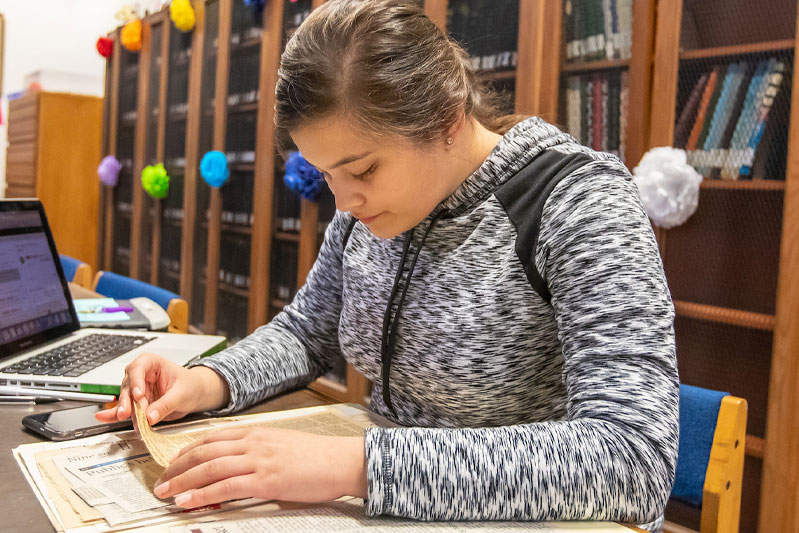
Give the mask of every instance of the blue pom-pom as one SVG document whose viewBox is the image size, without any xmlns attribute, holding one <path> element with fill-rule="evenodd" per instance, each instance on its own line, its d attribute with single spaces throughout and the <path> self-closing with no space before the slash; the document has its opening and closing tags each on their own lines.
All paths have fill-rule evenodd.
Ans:
<svg viewBox="0 0 799 533">
<path fill-rule="evenodd" d="M 204 180 L 212 187 L 220 187 L 226 183 L 230 175 L 226 155 L 220 151 L 209 151 L 203 157 L 200 164 L 200 172 Z"/>
<path fill-rule="evenodd" d="M 310 201 L 316 201 L 324 185 L 324 180 L 322 175 L 317 169 L 307 162 L 300 152 L 292 152 L 288 157 L 286 161 L 285 168 L 284 182 L 291 191 Z"/>
<path fill-rule="evenodd" d="M 244 0 L 245 5 L 249 6 L 252 10 L 255 15 L 258 15 L 264 11 L 265 5 L 265 0 Z"/>
</svg>

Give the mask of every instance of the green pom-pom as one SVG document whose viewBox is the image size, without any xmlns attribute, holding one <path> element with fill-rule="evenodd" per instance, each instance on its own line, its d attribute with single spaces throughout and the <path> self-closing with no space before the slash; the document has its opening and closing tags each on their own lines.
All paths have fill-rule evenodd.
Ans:
<svg viewBox="0 0 799 533">
<path fill-rule="evenodd" d="M 144 190 L 154 198 L 158 199 L 162 199 L 167 196 L 169 187 L 169 178 L 162 162 L 155 165 L 150 165 L 145 167 L 142 172 L 142 185 Z"/>
</svg>

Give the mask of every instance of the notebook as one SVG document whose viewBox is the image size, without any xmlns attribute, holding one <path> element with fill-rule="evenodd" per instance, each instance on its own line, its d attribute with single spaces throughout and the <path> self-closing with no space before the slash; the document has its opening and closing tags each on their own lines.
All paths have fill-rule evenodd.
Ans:
<svg viewBox="0 0 799 533">
<path fill-rule="evenodd" d="M 95 328 L 81 328 L 43 207 L 39 200 L 15 200 L 0 200 L 0 384 L 73 391 L 118 394 L 126 365 L 142 353 L 149 352 L 158 354 L 180 365 L 221 350 L 226 346 L 226 338 L 219 336 L 174 334 L 142 331 L 106 330 Z"/>
</svg>

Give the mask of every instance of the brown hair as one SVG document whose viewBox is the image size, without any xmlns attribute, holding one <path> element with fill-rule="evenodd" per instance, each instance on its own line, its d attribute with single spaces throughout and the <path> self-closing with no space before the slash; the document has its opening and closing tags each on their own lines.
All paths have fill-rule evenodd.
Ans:
<svg viewBox="0 0 799 533">
<path fill-rule="evenodd" d="M 461 114 L 470 115 L 490 130 L 503 134 L 523 117 L 515 115 L 501 116 L 497 107 L 497 95 L 483 82 L 477 79 L 467 53 L 439 29 L 414 2 L 394 0 L 332 0 L 313 11 L 288 42 L 281 59 L 276 88 L 275 121 L 277 148 L 284 153 L 293 147 L 289 132 L 309 122 L 338 114 L 348 117 L 370 134 L 402 136 L 419 145 L 442 139 Z"/>
</svg>

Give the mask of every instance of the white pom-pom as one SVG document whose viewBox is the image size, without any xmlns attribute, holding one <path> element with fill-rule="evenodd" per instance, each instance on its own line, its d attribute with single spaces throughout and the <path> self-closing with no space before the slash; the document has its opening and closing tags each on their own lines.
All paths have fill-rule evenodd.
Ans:
<svg viewBox="0 0 799 533">
<path fill-rule="evenodd" d="M 703 178 L 692 166 L 688 165 L 685 150 L 669 147 L 656 147 L 647 152 L 633 171 L 633 178 L 639 190 L 646 213 L 655 225 L 668 229 L 682 224 L 695 213 L 698 205 L 700 185 Z"/>
</svg>

